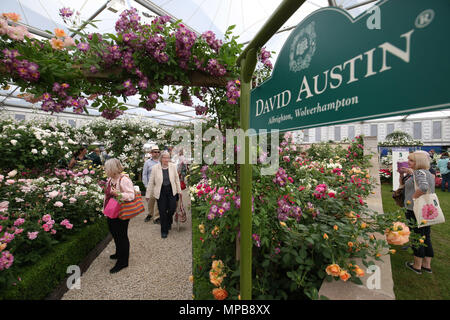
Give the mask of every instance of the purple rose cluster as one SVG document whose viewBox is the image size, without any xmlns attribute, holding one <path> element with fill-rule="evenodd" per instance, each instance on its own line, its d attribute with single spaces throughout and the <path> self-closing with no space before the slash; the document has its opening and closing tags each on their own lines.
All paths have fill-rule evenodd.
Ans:
<svg viewBox="0 0 450 320">
<path fill-rule="evenodd" d="M 211 48 L 212 49 L 217 53 L 219 53 L 219 51 L 222 45 L 222 41 L 215 38 L 215 34 L 211 31 L 206 31 L 208 32 L 204 32 L 201 37 L 204 39 Z"/>
<path fill-rule="evenodd" d="M 260 61 L 267 67 L 272 70 L 273 66 L 270 60 L 271 54 L 269 51 L 265 50 L 265 48 L 261 48 L 261 53 L 260 51 L 259 57 Z"/>
<path fill-rule="evenodd" d="M 66 83 L 59 84 L 58 82 L 54 82 L 52 89 L 52 93 L 47 92 L 43 94 L 42 98 L 43 102 L 41 108 L 43 110 L 49 112 L 62 112 L 65 108 L 72 107 L 74 112 L 78 114 L 83 113 L 84 109 L 88 104 L 88 100 L 85 98 L 80 96 L 78 97 L 73 97 L 68 95 L 67 91 L 70 87 L 70 85 Z"/>
<path fill-rule="evenodd" d="M 207 113 L 208 109 L 208 107 L 206 106 L 202 106 L 198 105 L 200 106 L 195 106 L 196 115 L 203 115 Z"/>
<path fill-rule="evenodd" d="M 195 33 L 186 28 L 184 25 L 181 24 L 175 34 L 176 44 L 176 53 L 179 60 L 179 66 L 183 69 L 188 70 L 188 63 L 191 56 L 191 50 L 197 38 Z"/>
<path fill-rule="evenodd" d="M 240 81 L 238 80 L 231 80 L 227 82 L 227 87 L 226 85 L 227 92 L 226 94 L 228 98 L 227 102 L 230 104 L 237 104 L 237 101 L 240 96 L 240 87 L 239 89 Z"/>
<path fill-rule="evenodd" d="M 277 201 L 278 206 L 277 210 L 278 218 L 279 221 L 287 221 L 289 217 L 290 217 L 294 218 L 298 223 L 300 220 L 302 215 L 302 211 L 300 207 L 290 204 L 286 199 L 282 198 Z"/>
<path fill-rule="evenodd" d="M 109 110 L 111 109 L 104 109 L 101 115 L 103 117 L 109 120 L 113 120 L 117 118 L 118 117 L 123 114 L 123 111 L 119 109 Z"/>
<path fill-rule="evenodd" d="M 2 52 L 4 54 L 4 58 L 1 60 L 2 62 L 10 73 L 17 73 L 19 76 L 21 78 L 28 81 L 36 81 L 40 78 L 39 67 L 36 63 L 29 61 L 25 59 L 20 60 L 16 58 L 20 56 L 19 51 L 15 50 L 4 49 Z"/>
</svg>

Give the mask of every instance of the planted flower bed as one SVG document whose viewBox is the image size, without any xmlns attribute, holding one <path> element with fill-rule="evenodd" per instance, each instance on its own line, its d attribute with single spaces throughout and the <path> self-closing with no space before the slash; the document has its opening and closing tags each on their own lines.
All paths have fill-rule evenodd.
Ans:
<svg viewBox="0 0 450 320">
<path fill-rule="evenodd" d="M 358 136 L 346 150 L 340 147 L 333 148 L 328 144 L 313 145 L 302 157 L 287 133 L 279 149 L 280 166 L 275 177 L 260 175 L 261 164 L 254 165 L 253 176 L 253 299 L 318 299 L 318 290 L 325 277 L 329 280 L 350 281 L 361 284 L 360 278 L 369 264 L 368 258 L 378 259 L 391 248 L 384 238 L 378 240 L 373 233 L 388 233 L 390 242 L 397 244 L 408 240 L 409 231 L 405 225 L 393 222 L 405 222 L 397 213 L 378 214 L 369 210 L 364 200 L 372 191 L 373 182 L 368 173 L 368 157 L 363 155 L 363 140 Z M 203 255 L 198 255 L 194 265 L 194 296 L 202 298 L 239 299 L 239 263 L 236 251 L 236 242 L 240 241 L 239 218 L 240 200 L 232 168 L 224 165 L 202 166 L 192 179 L 203 179 L 191 191 L 194 197 L 195 217 L 199 223 L 199 238 Z M 356 265 L 355 258 L 361 258 L 364 265 Z M 262 154 L 259 163 L 267 155 Z"/>
</svg>

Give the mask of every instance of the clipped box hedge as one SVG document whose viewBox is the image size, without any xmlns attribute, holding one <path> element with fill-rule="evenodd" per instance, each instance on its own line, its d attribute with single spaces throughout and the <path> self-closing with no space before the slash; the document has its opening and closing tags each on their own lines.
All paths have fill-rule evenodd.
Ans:
<svg viewBox="0 0 450 320">
<path fill-rule="evenodd" d="M 44 299 L 68 276 L 67 271 L 67 267 L 71 265 L 79 265 L 92 249 L 94 249 L 99 242 L 106 238 L 109 233 L 106 219 L 101 218 L 93 224 L 85 227 L 77 233 L 73 235 L 66 241 L 55 246 L 53 250 L 39 261 L 33 265 L 25 267 L 17 273 L 21 277 L 21 281 L 17 281 L 17 285 L 0 293 L 0 300 L 40 300 Z"/>
</svg>

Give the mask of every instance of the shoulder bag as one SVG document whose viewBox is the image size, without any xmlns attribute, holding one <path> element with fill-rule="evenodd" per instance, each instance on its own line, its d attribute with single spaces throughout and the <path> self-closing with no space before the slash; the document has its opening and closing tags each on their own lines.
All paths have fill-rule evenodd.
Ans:
<svg viewBox="0 0 450 320">
<path fill-rule="evenodd" d="M 133 200 L 129 201 L 125 201 L 120 203 L 120 208 L 118 216 L 119 219 L 123 220 L 127 220 L 137 216 L 138 215 L 145 211 L 144 203 L 142 199 L 141 193 L 135 190 L 135 197 Z M 119 181 L 119 189 L 120 187 L 120 179 Z"/>
<path fill-rule="evenodd" d="M 445 222 L 445 218 L 442 210 L 440 206 L 438 198 L 436 194 L 430 192 L 431 186 L 430 187 L 426 194 L 424 194 L 418 198 L 413 200 L 414 204 L 413 209 L 416 220 L 419 228 L 432 225 L 443 223 Z M 414 176 L 413 176 L 415 188 L 417 191 L 417 184 Z"/>
</svg>

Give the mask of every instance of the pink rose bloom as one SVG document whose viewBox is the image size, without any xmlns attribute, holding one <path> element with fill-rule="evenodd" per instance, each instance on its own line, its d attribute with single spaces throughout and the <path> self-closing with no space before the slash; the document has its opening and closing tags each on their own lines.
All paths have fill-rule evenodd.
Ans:
<svg viewBox="0 0 450 320">
<path fill-rule="evenodd" d="M 18 234 L 20 234 L 25 230 L 23 229 L 16 229 L 15 232 L 16 236 Z"/>
<path fill-rule="evenodd" d="M 39 231 L 34 231 L 36 232 L 28 232 L 28 238 L 31 240 L 33 240 L 37 238 L 38 232 Z"/>
<path fill-rule="evenodd" d="M 1 239 L 0 237 L 0 242 L 7 243 L 11 242 L 15 237 L 14 234 L 11 234 L 7 232 L 6 231 Z"/>
<path fill-rule="evenodd" d="M 72 196 L 69 200 L 71 204 L 76 202 L 77 200 L 77 199 L 73 197 Z"/>
<path fill-rule="evenodd" d="M 65 225 L 70 223 L 71 222 L 67 219 L 65 219 L 60 223 L 62 226 L 66 226 Z"/>
<path fill-rule="evenodd" d="M 87 223 L 87 220 L 82 221 L 85 223 Z"/>
<path fill-rule="evenodd" d="M 90 174 L 95 174 L 95 172 L 96 171 L 92 170 L 91 169 Z"/>
<path fill-rule="evenodd" d="M 225 194 L 225 188 L 223 187 L 221 187 L 218 189 L 218 193 L 222 195 Z"/>
<path fill-rule="evenodd" d="M 54 191 L 50 192 L 48 196 L 53 199 L 54 198 L 59 195 L 59 192 L 57 191 Z"/>
<path fill-rule="evenodd" d="M 56 234 L 56 230 L 52 229 L 51 232 L 52 235 Z"/>
<path fill-rule="evenodd" d="M 18 218 L 14 223 L 14 226 L 18 226 L 22 225 L 25 221 L 26 220 L 22 218 Z"/>
<path fill-rule="evenodd" d="M 8 179 L 5 184 L 7 185 L 11 185 L 15 183 L 15 180 L 11 179 Z"/>
<path fill-rule="evenodd" d="M 75 46 L 76 44 L 72 37 L 67 37 L 69 36 L 65 37 L 64 42 L 64 47 Z"/>
<path fill-rule="evenodd" d="M 2 201 L 4 202 L 0 202 L 0 212 L 4 212 L 8 210 L 9 202 L 7 201 Z"/>
<path fill-rule="evenodd" d="M 4 175 L 0 175 L 0 181 L 1 183 L 4 179 Z M 1 19 L 0 18 L 0 20 L 1 20 Z"/>
<path fill-rule="evenodd" d="M 47 214 L 45 215 L 44 215 L 42 219 L 44 222 L 49 222 L 47 221 L 51 220 L 51 215 Z"/>
<path fill-rule="evenodd" d="M 84 176 L 85 175 L 89 173 L 89 170 L 88 169 L 84 169 L 83 172 Z"/>
<path fill-rule="evenodd" d="M 68 223 L 65 225 L 66 229 L 72 229 L 73 227 L 73 225 L 69 223 Z"/>
<path fill-rule="evenodd" d="M 51 230 L 52 226 L 53 225 L 45 224 L 41 227 L 43 227 L 44 231 L 49 232 Z"/>
<path fill-rule="evenodd" d="M 58 201 L 56 202 L 55 202 L 54 206 L 59 207 L 63 207 L 64 204 L 62 202 Z"/>
<path fill-rule="evenodd" d="M 79 195 L 84 196 L 88 194 L 88 192 L 87 191 L 83 191 L 79 193 L 81 194 Z"/>
</svg>

